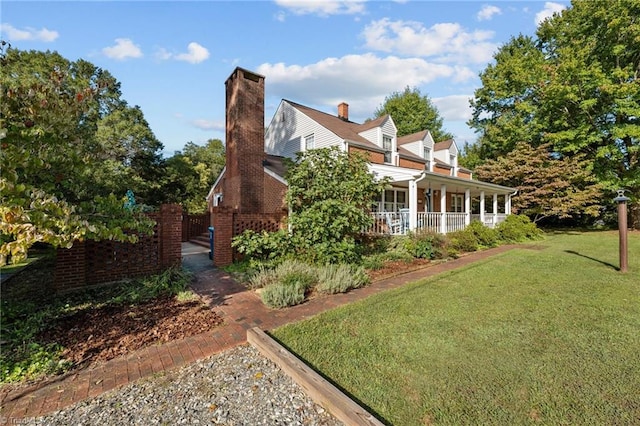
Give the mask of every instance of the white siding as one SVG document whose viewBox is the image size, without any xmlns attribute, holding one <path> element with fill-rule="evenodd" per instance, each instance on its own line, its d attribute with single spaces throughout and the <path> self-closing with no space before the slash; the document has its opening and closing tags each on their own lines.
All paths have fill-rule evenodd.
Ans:
<svg viewBox="0 0 640 426">
<path fill-rule="evenodd" d="M 432 149 L 432 152 L 435 143 L 430 132 L 427 132 L 425 139 L 423 141 L 424 144 Z"/>
<path fill-rule="evenodd" d="M 342 146 L 342 139 L 326 129 L 288 103 L 283 101 L 278 108 L 270 124 L 265 133 L 265 152 L 269 154 L 277 155 L 291 158 L 295 158 L 296 153 L 304 150 L 304 137 L 314 133 L 314 142 L 315 148 L 323 148 L 331 146 Z"/>
<path fill-rule="evenodd" d="M 435 159 L 437 159 L 447 164 L 449 164 L 450 160 L 449 153 L 449 149 L 444 149 L 442 150 L 434 151 L 433 155 Z"/>
<path fill-rule="evenodd" d="M 382 128 L 382 132 L 383 134 L 391 136 L 393 139 L 393 146 L 395 151 L 396 144 L 397 130 L 393 122 L 389 117 L 383 124 L 381 127 Z"/>
<path fill-rule="evenodd" d="M 379 127 L 375 127 L 373 128 L 359 133 L 359 135 L 380 147 L 382 147 L 382 135 Z"/>
<path fill-rule="evenodd" d="M 422 144 L 419 140 L 415 142 L 407 143 L 401 146 L 405 149 L 416 155 L 420 156 L 421 158 L 423 155 Z"/>
</svg>

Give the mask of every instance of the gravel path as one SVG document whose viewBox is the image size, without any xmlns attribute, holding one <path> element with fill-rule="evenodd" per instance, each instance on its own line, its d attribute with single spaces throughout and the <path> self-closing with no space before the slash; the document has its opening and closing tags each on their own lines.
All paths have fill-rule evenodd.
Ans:
<svg viewBox="0 0 640 426">
<path fill-rule="evenodd" d="M 243 345 L 175 370 L 169 371 L 140 380 L 92 399 L 86 400 L 46 416 L 33 419 L 24 419 L 26 424 L 51 425 L 83 425 L 92 426 L 208 424 L 235 425 L 320 425 L 334 426 L 342 424 L 308 397 L 298 385 L 272 362 L 249 345 Z"/>
</svg>

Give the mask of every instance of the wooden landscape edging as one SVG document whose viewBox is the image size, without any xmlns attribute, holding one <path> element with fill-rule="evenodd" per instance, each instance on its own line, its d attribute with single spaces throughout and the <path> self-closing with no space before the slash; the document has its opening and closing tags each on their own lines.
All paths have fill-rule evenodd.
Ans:
<svg viewBox="0 0 640 426">
<path fill-rule="evenodd" d="M 348 425 L 371 425 L 382 426 L 383 424 L 372 415 L 357 404 L 342 392 L 297 358 L 265 333 L 258 326 L 247 330 L 247 341 L 255 347 L 265 356 L 275 363 L 299 385 L 300 385 L 313 400 L 327 410 L 339 420 Z"/>
</svg>

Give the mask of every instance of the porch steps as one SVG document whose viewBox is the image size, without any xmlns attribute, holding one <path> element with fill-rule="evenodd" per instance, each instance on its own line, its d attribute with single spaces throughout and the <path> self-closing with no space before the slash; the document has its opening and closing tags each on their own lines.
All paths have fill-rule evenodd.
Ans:
<svg viewBox="0 0 640 426">
<path fill-rule="evenodd" d="M 190 239 L 190 242 L 194 244 L 202 246 L 208 248 L 210 247 L 209 236 L 208 232 L 195 237 Z"/>
</svg>

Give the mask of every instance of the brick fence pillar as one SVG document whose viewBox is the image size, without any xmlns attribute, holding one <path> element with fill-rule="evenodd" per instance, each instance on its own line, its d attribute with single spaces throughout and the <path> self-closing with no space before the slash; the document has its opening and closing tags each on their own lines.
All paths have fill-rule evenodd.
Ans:
<svg viewBox="0 0 640 426">
<path fill-rule="evenodd" d="M 233 236 L 233 221 L 234 213 L 230 208 L 218 207 L 214 207 L 212 214 L 212 222 L 214 229 L 214 243 L 213 264 L 216 266 L 225 266 L 233 263 L 233 248 L 231 247 L 231 243 Z"/>
<path fill-rule="evenodd" d="M 86 281 L 86 247 L 84 242 L 75 241 L 72 247 L 68 249 L 60 249 L 56 250 L 56 266 L 54 274 L 54 283 L 53 288 L 57 292 L 85 287 Z"/>
<path fill-rule="evenodd" d="M 181 264 L 182 216 L 182 207 L 177 204 L 163 204 L 160 209 L 159 237 L 160 251 L 160 266 L 163 268 Z"/>
</svg>

